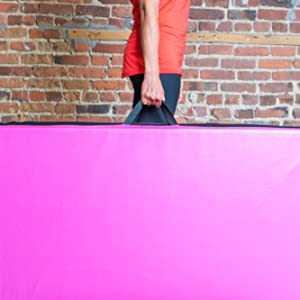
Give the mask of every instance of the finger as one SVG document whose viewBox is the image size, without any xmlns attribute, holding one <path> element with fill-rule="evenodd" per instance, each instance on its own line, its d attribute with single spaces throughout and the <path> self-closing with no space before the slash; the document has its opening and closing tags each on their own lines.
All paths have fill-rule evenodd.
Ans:
<svg viewBox="0 0 300 300">
<path fill-rule="evenodd" d="M 147 98 L 144 96 L 142 96 L 142 100 L 141 98 L 143 104 L 146 105 L 147 103 Z"/>
<path fill-rule="evenodd" d="M 153 105 L 153 100 L 151 98 L 147 98 L 147 105 L 149 106 Z"/>
</svg>

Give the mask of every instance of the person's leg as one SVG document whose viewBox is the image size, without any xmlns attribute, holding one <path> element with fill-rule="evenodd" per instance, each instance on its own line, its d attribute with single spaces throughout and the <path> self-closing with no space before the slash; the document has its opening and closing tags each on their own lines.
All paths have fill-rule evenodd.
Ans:
<svg viewBox="0 0 300 300">
<path fill-rule="evenodd" d="M 136 75 L 130 76 L 130 80 L 131 80 L 134 91 L 134 97 L 132 107 L 133 109 L 136 104 L 137 104 L 140 99 L 141 101 L 141 90 L 142 84 L 144 77 L 144 75 L 143 74 L 140 74 Z"/>
<path fill-rule="evenodd" d="M 172 113 L 174 115 L 177 106 L 180 90 L 180 86 L 181 76 L 178 74 L 160 74 L 160 78 L 164 89 L 165 95 L 165 103 Z"/>
<path fill-rule="evenodd" d="M 180 75 L 176 74 L 160 74 L 160 79 L 161 79 L 165 94 L 166 102 L 166 103 L 170 109 L 174 113 L 176 109 L 180 90 L 180 82 L 181 78 Z M 143 74 L 140 74 L 136 75 L 130 76 L 130 79 L 132 83 L 134 91 L 134 95 L 133 106 L 133 108 L 136 104 L 141 98 L 141 88 L 144 76 Z"/>
<path fill-rule="evenodd" d="M 165 103 L 173 115 L 175 113 L 179 96 L 180 90 L 180 82 L 181 78 L 179 74 L 160 74 L 160 78 L 164 89 L 165 97 Z M 143 114 L 143 119 L 145 120 L 149 119 L 153 122 L 160 123 L 165 123 L 165 119 L 163 113 L 161 109 L 154 106 L 148 106 L 144 105 Z M 141 99 L 141 89 L 144 75 L 142 74 L 134 75 L 129 77 L 132 83 L 134 91 L 133 108 Z"/>
</svg>

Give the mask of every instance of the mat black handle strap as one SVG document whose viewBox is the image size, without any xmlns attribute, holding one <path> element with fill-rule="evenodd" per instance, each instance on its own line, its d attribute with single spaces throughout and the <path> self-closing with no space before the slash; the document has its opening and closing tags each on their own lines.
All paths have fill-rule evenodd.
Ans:
<svg viewBox="0 0 300 300">
<path fill-rule="evenodd" d="M 135 106 L 128 116 L 127 117 L 124 122 L 124 124 L 129 124 L 127 125 L 133 124 L 135 123 L 143 108 L 143 104 L 141 100 L 135 105 Z M 167 106 L 164 101 L 163 101 L 160 108 L 161 108 L 165 116 L 168 123 L 168 125 L 177 125 L 176 119 L 174 117 L 170 110 Z"/>
</svg>

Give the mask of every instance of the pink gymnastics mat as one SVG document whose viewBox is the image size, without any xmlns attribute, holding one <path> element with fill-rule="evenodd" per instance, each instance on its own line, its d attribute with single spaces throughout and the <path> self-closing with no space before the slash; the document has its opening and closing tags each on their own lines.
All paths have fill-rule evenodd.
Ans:
<svg viewBox="0 0 300 300">
<path fill-rule="evenodd" d="M 0 126 L 0 300 L 296 300 L 300 298 L 300 129 L 294 128 L 165 126 L 104 125 L 86 126 L 72 125 L 32 126 Z"/>
</svg>

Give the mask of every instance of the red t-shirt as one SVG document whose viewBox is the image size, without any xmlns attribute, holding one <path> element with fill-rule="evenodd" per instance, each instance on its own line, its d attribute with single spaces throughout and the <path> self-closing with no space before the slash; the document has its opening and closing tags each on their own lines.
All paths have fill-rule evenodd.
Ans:
<svg viewBox="0 0 300 300">
<path fill-rule="evenodd" d="M 182 74 L 181 67 L 184 53 L 188 18 L 189 14 L 190 0 L 159 0 L 159 63 L 160 73 L 165 73 Z M 133 12 L 134 24 L 124 54 L 124 59 L 122 77 L 125 77 L 144 73 L 144 66 L 143 55 L 140 40 L 140 12 L 138 2 L 138 0 L 131 0 L 133 7 Z"/>
</svg>

